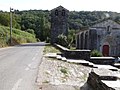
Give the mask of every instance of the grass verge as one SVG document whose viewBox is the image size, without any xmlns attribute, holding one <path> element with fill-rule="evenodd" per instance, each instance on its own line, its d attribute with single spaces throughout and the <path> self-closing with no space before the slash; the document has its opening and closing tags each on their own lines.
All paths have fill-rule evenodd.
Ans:
<svg viewBox="0 0 120 90">
<path fill-rule="evenodd" d="M 51 44 L 47 44 L 45 47 L 43 52 L 45 53 L 43 54 L 50 53 L 60 53 L 60 50 L 56 48 L 52 45 Z"/>
</svg>

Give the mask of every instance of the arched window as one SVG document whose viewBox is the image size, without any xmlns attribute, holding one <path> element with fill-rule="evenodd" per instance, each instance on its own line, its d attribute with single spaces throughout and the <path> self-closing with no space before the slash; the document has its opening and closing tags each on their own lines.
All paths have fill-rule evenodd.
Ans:
<svg viewBox="0 0 120 90">
<path fill-rule="evenodd" d="M 58 16 L 58 10 L 55 10 L 55 15 Z"/>
<path fill-rule="evenodd" d="M 65 10 L 62 10 L 62 16 L 65 16 Z"/>
</svg>

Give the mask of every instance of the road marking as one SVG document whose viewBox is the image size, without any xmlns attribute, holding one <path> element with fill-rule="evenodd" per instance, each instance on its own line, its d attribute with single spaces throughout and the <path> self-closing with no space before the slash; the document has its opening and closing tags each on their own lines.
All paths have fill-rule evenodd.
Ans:
<svg viewBox="0 0 120 90">
<path fill-rule="evenodd" d="M 12 89 L 13 90 L 17 90 L 19 87 L 22 80 L 23 79 L 19 79 L 14 85 Z"/>
<path fill-rule="evenodd" d="M 30 70 L 30 69 L 32 65 L 32 63 L 27 65 L 29 66 L 25 68 L 26 71 Z M 37 55 L 39 54 L 37 52 L 34 57 L 33 56 L 32 61 L 34 61 L 35 60 Z"/>
</svg>

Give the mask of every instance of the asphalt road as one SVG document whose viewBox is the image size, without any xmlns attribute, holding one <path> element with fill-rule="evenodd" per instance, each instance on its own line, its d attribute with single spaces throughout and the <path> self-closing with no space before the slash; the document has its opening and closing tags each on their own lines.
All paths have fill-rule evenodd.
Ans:
<svg viewBox="0 0 120 90">
<path fill-rule="evenodd" d="M 32 43 L 30 44 L 26 44 L 12 47 L 1 49 L 0 50 L 0 90 L 37 90 L 37 88 L 38 88 L 36 83 L 35 83 L 37 75 L 38 69 L 38 67 L 41 61 L 43 50 L 45 43 Z"/>
</svg>

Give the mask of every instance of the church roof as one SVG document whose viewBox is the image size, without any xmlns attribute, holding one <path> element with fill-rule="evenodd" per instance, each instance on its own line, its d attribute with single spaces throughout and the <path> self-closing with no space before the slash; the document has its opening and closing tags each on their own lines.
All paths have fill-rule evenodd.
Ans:
<svg viewBox="0 0 120 90">
<path fill-rule="evenodd" d="M 120 24 L 117 23 L 112 20 L 105 20 L 107 21 L 103 21 L 92 26 L 92 28 L 94 28 L 105 27 L 109 26 L 113 28 L 117 28 L 120 29 Z"/>
<path fill-rule="evenodd" d="M 68 10 L 62 6 L 61 5 L 51 10 L 52 11 L 57 10 L 55 9 L 63 10 L 63 9 L 67 11 L 70 11 Z"/>
</svg>

